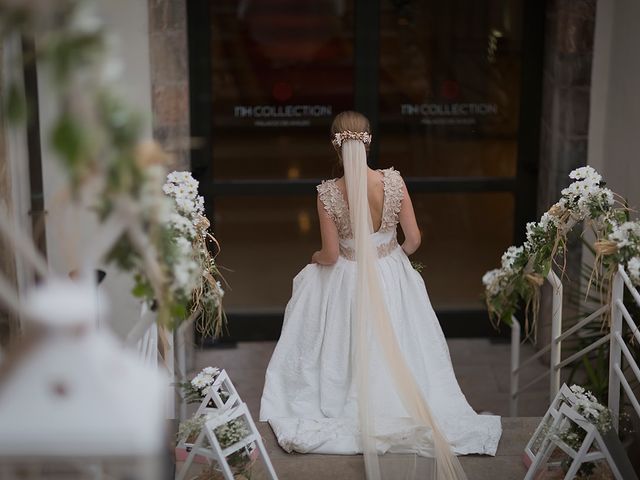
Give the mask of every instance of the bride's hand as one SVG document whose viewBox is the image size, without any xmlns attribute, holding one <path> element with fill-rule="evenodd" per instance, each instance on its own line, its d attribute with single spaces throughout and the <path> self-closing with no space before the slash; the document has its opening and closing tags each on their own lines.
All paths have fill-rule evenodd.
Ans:
<svg viewBox="0 0 640 480">
<path fill-rule="evenodd" d="M 318 263 L 317 258 L 320 252 L 319 251 L 315 251 L 317 252 L 314 252 L 311 258 L 311 263 L 314 264 Z"/>
</svg>

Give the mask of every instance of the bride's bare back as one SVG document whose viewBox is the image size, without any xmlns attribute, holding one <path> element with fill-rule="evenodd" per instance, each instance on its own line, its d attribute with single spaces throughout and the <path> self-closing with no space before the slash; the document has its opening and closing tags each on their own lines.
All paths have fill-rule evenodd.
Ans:
<svg viewBox="0 0 640 480">
<path fill-rule="evenodd" d="M 405 239 L 402 247 L 407 255 L 412 253 L 420 246 L 421 238 L 410 197 L 400 174 L 392 168 L 385 170 L 373 170 L 369 168 L 367 172 L 367 191 L 369 207 L 371 212 L 373 230 L 377 232 L 384 229 L 395 228 L 397 223 L 401 225 Z M 318 209 L 322 242 L 322 249 L 314 253 L 312 257 L 312 263 L 319 263 L 325 265 L 331 265 L 336 262 L 339 254 L 339 238 L 350 238 L 352 233 L 349 216 L 345 181 L 343 177 L 324 182 L 319 188 Z"/>
<path fill-rule="evenodd" d="M 381 227 L 384 202 L 384 174 L 378 170 L 374 170 L 369 168 L 367 174 L 367 189 L 369 205 L 372 219 L 373 230 L 376 231 Z M 336 180 L 336 186 L 339 188 L 345 199 L 347 198 L 344 176 Z"/>
</svg>

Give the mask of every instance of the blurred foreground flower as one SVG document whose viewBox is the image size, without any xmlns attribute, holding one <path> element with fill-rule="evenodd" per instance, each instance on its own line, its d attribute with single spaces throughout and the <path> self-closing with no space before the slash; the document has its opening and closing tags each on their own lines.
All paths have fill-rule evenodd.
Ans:
<svg viewBox="0 0 640 480">
<path fill-rule="evenodd" d="M 100 309 L 96 303 L 96 287 L 86 281 L 52 280 L 34 289 L 27 299 L 24 311 L 30 322 L 29 333 L 5 357 L 0 367 L 0 460 L 6 469 L 24 464 L 43 467 L 42 478 L 46 478 L 48 468 L 55 464 L 56 471 L 64 470 L 69 478 L 76 478 L 78 464 L 87 469 L 95 462 L 112 475 L 137 474 L 136 478 L 159 479 L 158 465 L 164 446 L 164 392 L 166 381 L 158 370 L 145 366 L 106 331 L 95 329 L 95 319 Z"/>
<path fill-rule="evenodd" d="M 113 43 L 90 1 L 63 1 L 57 2 L 0 2 L 0 33 L 4 38 L 25 36 L 38 39 L 31 55 L 23 55 L 22 62 L 35 62 L 55 94 L 48 99 L 53 116 L 50 131 L 45 134 L 68 179 L 68 197 L 77 202 L 81 199 L 96 212 L 103 229 L 96 234 L 102 239 L 93 251 L 85 252 L 84 257 L 95 265 L 106 260 L 135 277 L 135 296 L 153 300 L 159 324 L 174 329 L 187 319 L 204 318 L 199 324 L 204 333 L 221 335 L 224 318 L 221 307 L 222 291 L 215 262 L 207 250 L 207 242 L 217 243 L 204 226 L 210 223 L 203 214 L 203 203 L 196 193 L 197 204 L 183 196 L 169 198 L 161 191 L 171 158 L 157 143 L 142 138 L 142 117 L 128 106 L 109 83 L 117 74 L 119 62 L 110 54 L 109 45 Z M 6 117 L 15 121 L 24 121 L 28 110 L 22 89 L 17 79 L 8 88 L 9 98 L 5 106 Z M 177 213 L 190 220 L 196 230 L 193 238 L 185 237 L 185 221 L 178 227 Z M 198 214 L 196 223 L 188 210 Z"/>
</svg>

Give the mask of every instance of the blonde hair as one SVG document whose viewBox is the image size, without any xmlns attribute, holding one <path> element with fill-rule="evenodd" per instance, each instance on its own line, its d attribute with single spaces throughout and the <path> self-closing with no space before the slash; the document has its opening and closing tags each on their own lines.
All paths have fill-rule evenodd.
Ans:
<svg viewBox="0 0 640 480">
<path fill-rule="evenodd" d="M 371 133 L 369 120 L 362 114 L 358 112 L 349 110 L 339 113 L 333 120 L 330 131 L 331 131 L 331 138 L 334 134 L 346 131 Z M 338 165 L 340 169 L 342 165 L 341 148 L 334 146 L 339 160 Z M 365 148 L 366 152 L 369 152 L 370 145 L 366 143 Z"/>
<path fill-rule="evenodd" d="M 331 135 L 346 131 L 371 133 L 369 121 L 365 116 L 358 112 L 354 111 L 343 111 L 336 116 L 331 126 Z"/>
</svg>

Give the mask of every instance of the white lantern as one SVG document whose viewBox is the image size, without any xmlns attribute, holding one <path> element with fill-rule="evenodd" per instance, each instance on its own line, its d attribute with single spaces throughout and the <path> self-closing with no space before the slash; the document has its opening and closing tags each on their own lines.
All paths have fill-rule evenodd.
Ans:
<svg viewBox="0 0 640 480">
<path fill-rule="evenodd" d="M 37 465 L 39 474 L 46 478 L 47 469 L 69 468 L 69 478 L 84 478 L 105 471 L 114 478 L 160 478 L 158 470 L 160 456 L 165 452 L 167 439 L 164 427 L 164 388 L 166 381 L 157 369 L 146 366 L 132 353 L 127 350 L 105 329 L 97 330 L 95 320 L 99 314 L 94 285 L 59 280 L 37 288 L 29 297 L 25 307 L 26 315 L 37 325 L 36 332 L 28 336 L 21 349 L 5 356 L 0 372 L 0 466 L 0 477 L 7 478 L 20 465 Z"/>
</svg>

